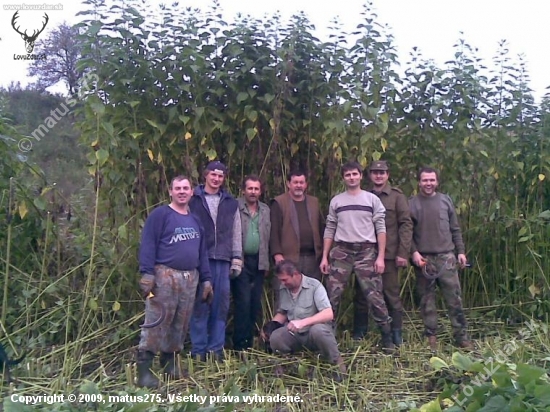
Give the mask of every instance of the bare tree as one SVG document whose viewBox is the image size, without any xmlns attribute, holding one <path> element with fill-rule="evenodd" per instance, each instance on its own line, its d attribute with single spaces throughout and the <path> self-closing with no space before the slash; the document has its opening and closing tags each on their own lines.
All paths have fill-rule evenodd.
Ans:
<svg viewBox="0 0 550 412">
<path fill-rule="evenodd" d="M 74 96 L 77 92 L 77 87 L 79 79 L 81 75 L 77 70 L 76 65 L 81 53 L 80 47 L 78 41 L 78 29 L 63 22 L 48 33 L 48 36 L 43 39 L 39 39 L 36 43 L 36 49 L 45 55 L 45 59 L 41 60 L 34 60 L 29 67 L 28 72 L 29 76 L 36 76 L 38 79 L 37 83 L 39 87 L 46 88 L 62 81 L 67 87 L 70 94 Z"/>
</svg>

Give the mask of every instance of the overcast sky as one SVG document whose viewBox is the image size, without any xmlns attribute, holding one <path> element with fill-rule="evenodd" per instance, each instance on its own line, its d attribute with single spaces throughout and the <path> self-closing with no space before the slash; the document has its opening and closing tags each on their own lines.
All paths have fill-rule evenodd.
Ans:
<svg viewBox="0 0 550 412">
<path fill-rule="evenodd" d="M 389 25 L 394 36 L 399 55 L 399 62 L 404 65 L 413 46 L 418 47 L 425 58 L 433 59 L 439 67 L 443 68 L 445 62 L 454 58 L 453 46 L 459 38 L 461 31 L 469 44 L 479 49 L 478 56 L 483 58 L 486 65 L 491 65 L 491 60 L 496 53 L 499 41 L 504 39 L 508 41 L 511 58 L 523 53 L 527 62 L 535 97 L 538 101 L 545 94 L 550 83 L 550 0 L 529 0 L 504 2 L 495 0 L 374 0 L 374 7 L 378 15 L 377 23 Z M 308 0 L 219 0 L 226 19 L 230 20 L 239 12 L 259 17 L 279 11 L 284 19 L 303 10 L 316 27 L 318 36 L 322 39 L 331 20 L 337 16 L 344 23 L 346 31 L 352 31 L 361 21 L 360 13 L 365 2 L 361 0 L 320 1 Z M 3 61 L 0 78 L 0 84 L 5 86 L 13 80 L 25 84 L 30 80 L 26 78 L 27 64 L 20 60 L 14 60 L 14 54 L 25 54 L 24 42 L 11 26 L 14 11 L 5 9 L 6 5 L 19 4 L 8 0 L 1 0 L 0 21 L 0 50 Z M 79 1 L 55 0 L 24 0 L 23 4 L 42 4 L 63 5 L 63 10 L 52 10 L 48 12 L 50 20 L 40 38 L 46 35 L 49 30 L 64 20 L 76 22 L 75 14 L 82 6 Z M 40 26 L 44 12 L 34 11 L 19 12 L 21 28 L 24 22 Z M 209 7 L 209 0 L 180 0 L 180 4 L 204 8 Z M 148 0 L 155 5 L 159 0 Z M 174 0 L 165 0 L 168 4 Z"/>
</svg>

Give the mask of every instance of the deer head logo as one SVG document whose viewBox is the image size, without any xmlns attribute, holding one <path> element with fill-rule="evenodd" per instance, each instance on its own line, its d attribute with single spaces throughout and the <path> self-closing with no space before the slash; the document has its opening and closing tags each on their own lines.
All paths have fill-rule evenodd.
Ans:
<svg viewBox="0 0 550 412">
<path fill-rule="evenodd" d="M 18 33 L 19 33 L 25 42 L 25 47 L 28 54 L 32 53 L 34 48 L 35 42 L 39 34 L 43 31 L 47 24 L 49 20 L 48 15 L 44 12 L 45 20 L 41 29 L 37 31 L 38 30 L 33 30 L 33 34 L 29 36 L 26 29 L 23 33 L 18 29 L 20 28 L 15 26 L 16 20 L 19 16 L 18 15 L 18 11 L 16 11 L 13 16 L 11 21 L 13 29 Z"/>
</svg>

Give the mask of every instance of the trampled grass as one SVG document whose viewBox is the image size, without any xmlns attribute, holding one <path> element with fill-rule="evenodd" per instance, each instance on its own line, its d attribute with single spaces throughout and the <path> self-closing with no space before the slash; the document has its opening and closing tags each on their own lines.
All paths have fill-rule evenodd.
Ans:
<svg viewBox="0 0 550 412">
<path fill-rule="evenodd" d="M 443 388 L 441 372 L 430 366 L 430 359 L 435 355 L 450 364 L 454 352 L 460 351 L 451 345 L 450 325 L 442 312 L 438 352 L 433 355 L 422 336 L 422 325 L 414 311 L 406 323 L 404 344 L 395 355 L 384 355 L 378 346 L 378 332 L 371 330 L 363 341 L 352 341 L 347 331 L 339 332 L 339 345 L 349 372 L 340 383 L 334 380 L 335 368 L 319 359 L 314 353 L 306 352 L 282 357 L 264 353 L 258 341 L 255 348 L 245 352 L 226 351 L 226 359 L 222 362 L 193 360 L 185 352 L 181 358 L 181 364 L 188 373 L 188 377 L 175 381 L 160 376 L 163 385 L 157 390 L 136 389 L 135 349 L 139 338 L 139 315 L 123 323 L 104 324 L 92 334 L 81 337 L 79 341 L 53 347 L 41 348 L 36 344 L 23 363 L 12 370 L 15 382 L 6 387 L 5 382 L 1 388 L 4 411 L 45 410 L 74 411 L 86 410 L 113 411 L 153 411 L 157 410 L 178 411 L 406 411 L 422 405 L 436 398 Z M 472 352 L 460 352 L 474 359 L 483 359 L 500 353 L 501 358 L 506 344 L 512 341 L 517 343 L 511 353 L 505 353 L 509 362 L 528 362 L 547 368 L 550 345 L 547 329 L 543 323 L 507 325 L 505 321 L 492 320 L 478 311 L 470 313 L 470 331 L 476 342 L 476 350 Z M 26 406 L 12 401 L 20 396 L 61 395 L 75 394 L 89 400 L 102 394 L 102 402 L 58 402 L 48 405 L 44 399 L 36 404 Z M 158 396 L 151 402 L 140 402 L 136 396 L 147 396 Z M 281 396 L 300 397 L 288 402 L 277 402 Z M 279 365 L 285 370 L 282 376 L 276 375 L 274 368 Z M 153 370 L 160 372 L 157 358 Z M 108 399 L 109 395 L 122 397 Z"/>
</svg>

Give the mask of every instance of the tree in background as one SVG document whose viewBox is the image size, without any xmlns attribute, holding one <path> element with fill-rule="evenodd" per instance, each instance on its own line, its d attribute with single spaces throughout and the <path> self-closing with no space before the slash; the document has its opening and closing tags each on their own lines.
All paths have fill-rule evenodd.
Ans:
<svg viewBox="0 0 550 412">
<path fill-rule="evenodd" d="M 49 32 L 48 36 L 37 41 L 37 44 L 40 48 L 46 54 L 47 58 L 43 60 L 34 60 L 29 67 L 28 72 L 28 76 L 36 76 L 38 79 L 37 83 L 38 87 L 44 89 L 62 82 L 67 86 L 68 91 L 71 96 L 75 96 L 78 90 L 78 84 L 81 74 L 77 68 L 77 62 L 81 55 L 81 47 L 77 41 L 78 29 L 64 22 Z"/>
</svg>

